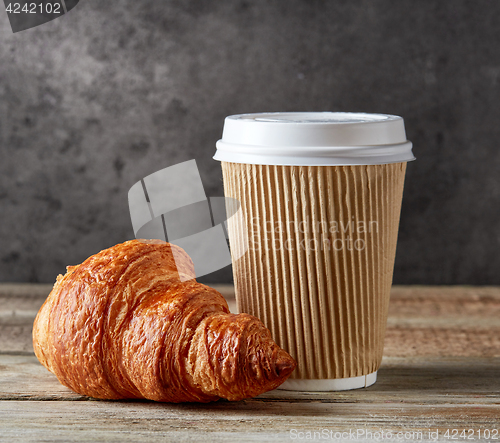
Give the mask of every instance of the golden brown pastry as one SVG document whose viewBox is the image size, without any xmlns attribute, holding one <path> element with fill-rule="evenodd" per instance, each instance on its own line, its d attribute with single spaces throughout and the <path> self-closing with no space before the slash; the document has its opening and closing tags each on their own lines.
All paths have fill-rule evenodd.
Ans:
<svg viewBox="0 0 500 443">
<path fill-rule="evenodd" d="M 236 400 L 252 397 L 277 387 L 286 379 L 296 366 L 295 361 L 272 340 L 269 330 L 256 318 L 247 314 L 230 314 L 226 301 L 219 292 L 195 281 L 194 264 L 181 248 L 159 240 L 132 240 L 105 250 L 89 258 L 82 265 L 68 267 L 66 275 L 59 275 L 53 289 L 35 319 L 33 331 L 34 352 L 42 364 L 57 376 L 60 382 L 78 393 L 103 399 L 144 398 L 164 402 L 211 401 L 221 398 Z M 177 267 L 172 252 L 172 248 L 176 249 Z M 180 276 L 191 279 L 182 282 Z"/>
</svg>

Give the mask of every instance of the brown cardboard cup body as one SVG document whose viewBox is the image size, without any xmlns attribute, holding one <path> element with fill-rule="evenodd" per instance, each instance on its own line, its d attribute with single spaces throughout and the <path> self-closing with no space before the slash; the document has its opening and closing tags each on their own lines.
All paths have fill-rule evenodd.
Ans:
<svg viewBox="0 0 500 443">
<path fill-rule="evenodd" d="M 298 365 L 290 379 L 343 379 L 375 373 L 381 364 L 396 245 L 406 163 L 346 166 L 299 166 L 257 165 L 222 162 L 225 196 L 235 198 L 241 202 L 245 224 L 228 221 L 228 228 L 231 248 L 240 249 L 242 242 L 248 242 L 248 251 L 232 264 L 238 309 L 256 316 L 269 328 L 276 342 L 297 360 Z"/>
</svg>

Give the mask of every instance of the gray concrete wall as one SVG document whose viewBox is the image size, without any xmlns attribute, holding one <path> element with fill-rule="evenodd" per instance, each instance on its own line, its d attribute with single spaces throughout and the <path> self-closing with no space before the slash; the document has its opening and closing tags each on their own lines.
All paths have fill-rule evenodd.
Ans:
<svg viewBox="0 0 500 443">
<path fill-rule="evenodd" d="M 500 284 L 500 151 L 498 141 L 500 137 L 500 2 L 493 0 L 362 0 L 247 0 L 177 0 L 173 1 L 83 0 L 68 16 L 13 35 L 4 9 L 0 11 L 0 281 L 52 282 L 67 264 L 75 264 L 103 248 L 133 237 L 127 202 L 127 190 L 142 177 L 164 167 L 196 157 L 208 195 L 222 195 L 220 164 L 211 159 L 226 115 L 245 112 L 335 110 L 402 114 L 418 160 L 408 165 L 395 274 L 395 283 L 442 284 Z M 230 268 L 212 275 L 204 281 L 231 281 Z"/>
</svg>

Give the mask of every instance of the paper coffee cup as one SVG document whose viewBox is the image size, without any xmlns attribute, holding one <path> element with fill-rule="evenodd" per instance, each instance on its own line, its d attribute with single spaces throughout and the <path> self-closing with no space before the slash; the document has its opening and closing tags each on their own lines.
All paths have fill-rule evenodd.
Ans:
<svg viewBox="0 0 500 443">
<path fill-rule="evenodd" d="M 226 118 L 223 136 L 217 145 L 216 159 L 222 162 L 225 196 L 240 200 L 245 223 L 228 221 L 230 247 L 241 250 L 243 241 L 249 246 L 247 252 L 232 264 L 238 309 L 256 316 L 269 328 L 276 342 L 297 360 L 298 367 L 281 388 L 299 390 L 340 390 L 364 387 L 374 383 L 381 362 L 395 255 L 406 162 L 414 159 L 401 117 L 373 114 L 329 113 L 282 113 L 278 114 L 248 114 Z"/>
</svg>

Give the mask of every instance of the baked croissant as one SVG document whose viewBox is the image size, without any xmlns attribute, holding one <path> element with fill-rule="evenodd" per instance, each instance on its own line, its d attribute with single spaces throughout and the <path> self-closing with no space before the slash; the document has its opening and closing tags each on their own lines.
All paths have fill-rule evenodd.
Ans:
<svg viewBox="0 0 500 443">
<path fill-rule="evenodd" d="M 182 248 L 159 240 L 132 240 L 102 251 L 77 266 L 69 266 L 64 276 L 59 275 L 53 289 L 35 319 L 33 330 L 33 343 L 36 356 L 45 367 L 55 374 L 62 384 L 81 394 L 102 399 L 144 398 L 164 402 L 206 402 L 220 399 L 239 400 L 255 396 L 279 386 L 295 368 L 296 362 L 272 340 L 270 332 L 258 319 L 248 314 L 231 315 L 224 297 L 214 289 L 196 282 L 193 263 Z"/>
</svg>

